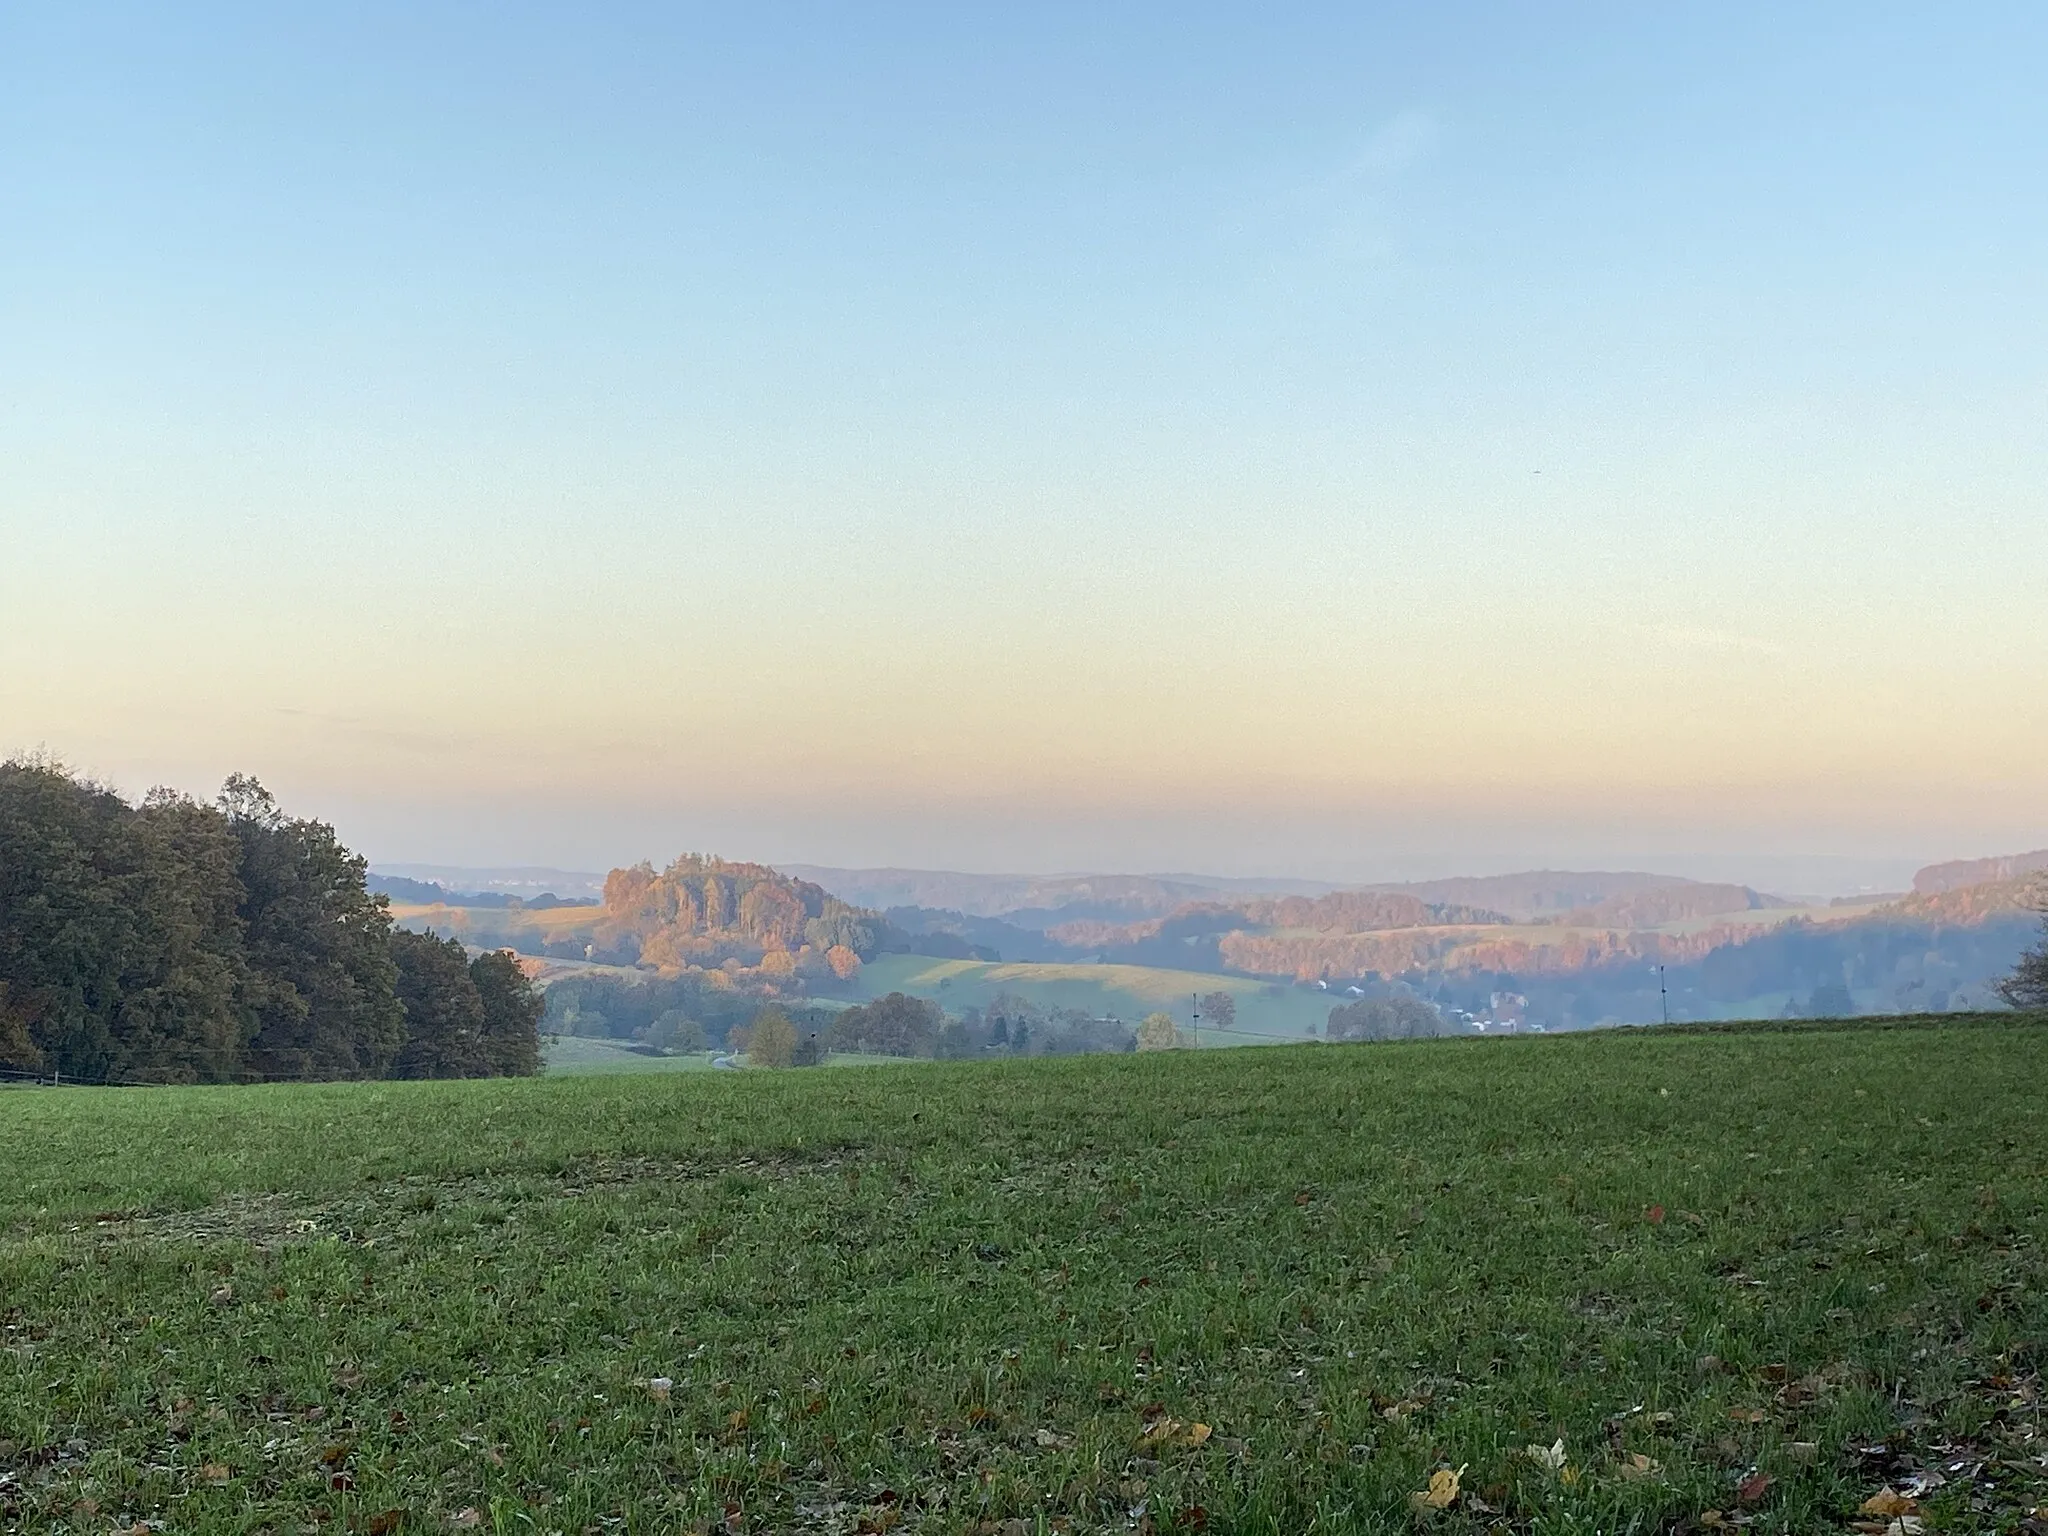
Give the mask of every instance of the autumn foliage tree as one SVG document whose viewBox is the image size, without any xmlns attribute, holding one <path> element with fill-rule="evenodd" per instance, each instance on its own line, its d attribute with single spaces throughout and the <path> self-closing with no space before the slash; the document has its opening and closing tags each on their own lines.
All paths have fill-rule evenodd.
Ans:
<svg viewBox="0 0 2048 1536">
<path fill-rule="evenodd" d="M 798 1036 L 792 1021 L 781 1009 L 770 1007 L 759 1012 L 748 1027 L 746 1054 L 750 1065 L 778 1069 L 791 1067 L 798 1047 Z"/>
<path fill-rule="evenodd" d="M 1175 1049 L 1180 1043 L 1179 1033 L 1172 1017 L 1164 1011 L 1155 1011 L 1141 1020 L 1136 1033 L 1136 1050 L 1143 1052 Z"/>
</svg>

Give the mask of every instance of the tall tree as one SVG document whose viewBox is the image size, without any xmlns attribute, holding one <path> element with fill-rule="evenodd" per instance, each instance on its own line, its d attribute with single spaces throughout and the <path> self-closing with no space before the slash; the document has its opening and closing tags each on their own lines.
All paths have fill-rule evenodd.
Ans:
<svg viewBox="0 0 2048 1536">
<path fill-rule="evenodd" d="M 389 944 L 391 926 L 385 901 L 365 889 L 366 862 L 340 844 L 331 825 L 287 817 L 255 779 L 237 775 L 226 782 L 219 802 L 237 841 L 249 970 L 246 997 L 253 1019 L 248 1065 L 261 1076 L 318 1079 L 384 1076 L 405 1037 L 406 1017 L 394 990 L 397 975 Z"/>
<path fill-rule="evenodd" d="M 758 1013 L 749 1026 L 746 1053 L 750 1066 L 786 1068 L 793 1064 L 798 1042 L 797 1033 L 788 1015 L 778 1008 L 769 1007 Z"/>
<path fill-rule="evenodd" d="M 1155 1011 L 1144 1018 L 1138 1026 L 1136 1034 L 1136 1050 L 1144 1052 L 1176 1049 L 1180 1043 L 1179 1034 L 1172 1016 L 1164 1011 Z"/>
<path fill-rule="evenodd" d="M 2013 1007 L 2021 1009 L 2048 1009 L 2048 888 L 2038 894 L 2035 905 L 2045 910 L 2040 941 L 2031 949 L 2024 953 L 2013 971 L 1999 986 L 1999 994 Z"/>
<path fill-rule="evenodd" d="M 126 1055 L 124 1075 L 159 1081 L 227 1081 L 239 1074 L 250 1022 L 244 999 L 248 981 L 238 871 L 239 846 L 222 812 L 167 790 L 153 790 L 133 818 L 132 831 L 139 853 L 138 912 L 145 957 L 124 997 L 116 1027 Z"/>
<path fill-rule="evenodd" d="M 1228 1030 L 1234 1026 L 1236 1015 L 1236 1003 L 1233 994 L 1228 991 L 1219 989 L 1202 995 L 1199 1004 L 1203 1020 L 1215 1029 Z"/>
<path fill-rule="evenodd" d="M 395 992 L 405 1015 L 405 1039 L 389 1069 L 394 1078 L 465 1078 L 492 1075 L 485 1035 L 485 1008 L 461 942 L 400 929 L 390 933 L 389 948 L 397 973 Z"/>
<path fill-rule="evenodd" d="M 503 951 L 491 951 L 476 958 L 469 966 L 470 977 L 478 993 L 482 1012 L 483 1055 L 492 1076 L 532 1076 L 540 1071 L 539 1024 L 545 1009 L 545 998 L 520 967 L 516 957 Z"/>
<path fill-rule="evenodd" d="M 113 792 L 75 780 L 55 764 L 10 761 L 0 767 L 0 964 L 14 1065 L 52 1068 L 79 1076 L 103 1076 L 119 1064 L 112 1024 L 123 991 L 123 974 L 137 945 L 134 910 L 119 886 L 133 860 L 124 838 L 128 807 Z"/>
<path fill-rule="evenodd" d="M 234 1073 L 244 1028 L 240 995 L 244 977 L 233 842 L 219 813 L 159 790 L 140 809 L 49 762 L 0 763 L 0 1064 L 53 1070 L 85 1079 L 218 1080 Z"/>
</svg>

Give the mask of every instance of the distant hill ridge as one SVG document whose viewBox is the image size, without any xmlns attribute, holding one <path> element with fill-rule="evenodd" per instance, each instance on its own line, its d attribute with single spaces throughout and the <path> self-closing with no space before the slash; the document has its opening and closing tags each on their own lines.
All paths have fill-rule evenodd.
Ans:
<svg viewBox="0 0 2048 1536">
<path fill-rule="evenodd" d="M 2007 882 L 2048 873 L 2048 848 L 2025 853 L 1968 860 L 1955 860 L 1927 866 L 1915 874 L 1912 884 L 1915 895 L 1936 895 L 1970 886 L 1998 882 Z"/>
</svg>

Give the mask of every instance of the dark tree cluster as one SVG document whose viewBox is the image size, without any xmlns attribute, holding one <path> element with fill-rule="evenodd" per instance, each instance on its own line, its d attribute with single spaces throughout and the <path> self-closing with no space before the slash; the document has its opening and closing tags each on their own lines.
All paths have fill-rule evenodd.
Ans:
<svg viewBox="0 0 2048 1536">
<path fill-rule="evenodd" d="M 254 779 L 233 777 L 212 806 L 160 788 L 137 805 L 47 762 L 0 762 L 0 1068 L 108 1082 L 204 1082 L 526 1074 L 538 1071 L 539 995 L 509 955 L 467 958 L 459 945 L 393 931 L 384 900 L 365 889 L 366 866 L 324 823 L 287 817 Z"/>
<path fill-rule="evenodd" d="M 1363 999 L 1331 1009 L 1325 1035 L 1333 1043 L 1428 1037 L 1446 1032 L 1446 1025 L 1438 1010 L 1420 999 L 1403 995 L 1391 995 Z"/>
</svg>

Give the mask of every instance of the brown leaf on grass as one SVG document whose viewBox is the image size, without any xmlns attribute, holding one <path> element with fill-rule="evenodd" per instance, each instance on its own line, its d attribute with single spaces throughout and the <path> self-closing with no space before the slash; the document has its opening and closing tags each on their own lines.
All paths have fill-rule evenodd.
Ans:
<svg viewBox="0 0 2048 1536">
<path fill-rule="evenodd" d="M 1889 1519 L 1919 1513 L 1919 1507 L 1917 1501 L 1885 1485 L 1859 1505 L 1858 1514 Z"/>
<path fill-rule="evenodd" d="M 467 1506 L 449 1517 L 448 1524 L 457 1530 L 470 1530 L 479 1527 L 482 1523 L 483 1517 L 481 1511 L 473 1506 Z"/>
<path fill-rule="evenodd" d="M 1665 1219 L 1665 1208 L 1660 1204 L 1653 1204 L 1644 1211 L 1644 1221 L 1651 1225 L 1661 1225 Z"/>
<path fill-rule="evenodd" d="M 406 1511 L 401 1508 L 393 1508 L 371 1515 L 365 1526 L 368 1536 L 390 1536 L 404 1523 Z"/>
<path fill-rule="evenodd" d="M 1737 1500 L 1743 1504 L 1754 1504 L 1764 1499 L 1774 1485 L 1776 1479 L 1768 1473 L 1757 1472 L 1741 1480 L 1737 1486 Z"/>
<path fill-rule="evenodd" d="M 1618 1470 L 1623 1479 L 1631 1481 L 1646 1481 L 1660 1476 L 1663 1470 L 1660 1463 L 1641 1453 L 1630 1453 L 1620 1462 Z"/>
<path fill-rule="evenodd" d="M 648 1396 L 656 1402 L 668 1402 L 671 1398 L 673 1383 L 671 1378 L 663 1377 L 656 1377 L 648 1380 L 645 1385 Z"/>
<path fill-rule="evenodd" d="M 350 1450 L 348 1445 L 341 1443 L 334 1443 L 326 1446 L 319 1454 L 319 1462 L 331 1468 L 340 1466 L 348 1457 Z"/>
<path fill-rule="evenodd" d="M 1730 1420 L 1738 1423 L 1761 1424 L 1767 1419 L 1765 1409 L 1753 1407 L 1738 1407 L 1728 1410 L 1728 1416 Z"/>
<path fill-rule="evenodd" d="M 232 1476 L 231 1469 L 223 1464 L 208 1463 L 201 1468 L 201 1477 L 205 1482 L 216 1485 L 228 1483 Z"/>
<path fill-rule="evenodd" d="M 1175 1528 L 1200 1532 L 1206 1529 L 1208 1521 L 1208 1512 L 1204 1506 L 1198 1504 L 1189 1506 L 1179 1511 L 1175 1517 Z"/>
</svg>

